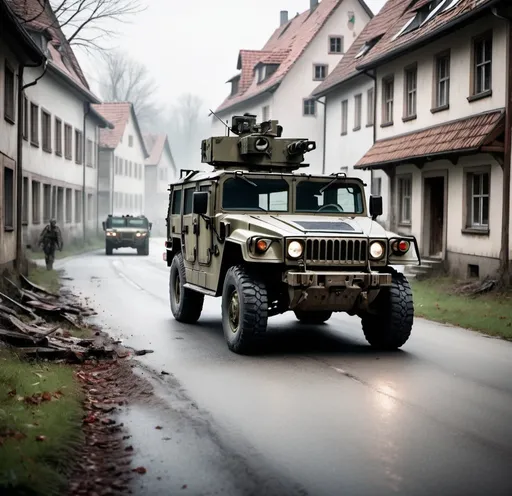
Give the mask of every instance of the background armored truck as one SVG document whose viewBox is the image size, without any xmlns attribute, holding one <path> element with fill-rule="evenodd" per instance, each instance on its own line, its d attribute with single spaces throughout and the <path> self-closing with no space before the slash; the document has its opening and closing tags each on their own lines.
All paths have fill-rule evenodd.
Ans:
<svg viewBox="0 0 512 496">
<path fill-rule="evenodd" d="M 107 255 L 112 255 L 114 249 L 127 247 L 136 249 L 139 255 L 149 255 L 149 241 L 152 224 L 144 215 L 138 216 L 124 215 L 122 216 L 108 215 L 107 219 L 103 224 L 103 229 L 105 232 L 105 251 Z"/>
<path fill-rule="evenodd" d="M 205 296 L 222 297 L 222 323 L 228 347 L 236 353 L 251 353 L 255 340 L 266 331 L 268 317 L 292 310 L 300 321 L 315 324 L 327 321 L 335 311 L 361 316 L 364 335 L 372 346 L 389 349 L 398 348 L 406 342 L 411 332 L 414 311 L 411 288 L 404 275 L 394 270 L 391 265 L 419 264 L 419 254 L 415 237 L 399 236 L 386 231 L 375 219 L 382 213 L 382 197 L 370 197 L 369 214 L 362 180 L 339 174 L 329 176 L 313 175 L 296 171 L 303 165 L 304 154 L 315 148 L 315 142 L 281 138 L 282 128 L 275 120 L 257 124 L 254 116 L 234 117 L 230 130 L 235 136 L 214 137 L 202 141 L 202 162 L 215 166 L 212 172 L 185 171 L 185 176 L 170 186 L 165 259 L 170 267 L 170 303 L 173 315 L 178 321 L 192 323 L 199 319 Z"/>
</svg>

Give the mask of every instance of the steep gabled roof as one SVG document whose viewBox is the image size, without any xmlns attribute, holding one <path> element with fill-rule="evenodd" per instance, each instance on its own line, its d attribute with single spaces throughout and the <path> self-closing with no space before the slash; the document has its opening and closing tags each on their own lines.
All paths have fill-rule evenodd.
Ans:
<svg viewBox="0 0 512 496">
<path fill-rule="evenodd" d="M 369 46 L 385 34 L 391 24 L 392 26 L 410 4 L 412 0 L 389 0 L 375 16 L 370 20 L 350 47 L 334 70 L 328 76 L 311 94 L 316 97 L 324 95 L 342 83 L 355 77 L 362 73 L 355 67 L 360 63 L 361 59 L 356 57 L 361 53 L 366 43 Z M 419 0 L 422 1 L 431 1 L 429 0 Z"/>
<path fill-rule="evenodd" d="M 448 34 L 458 27 L 468 22 L 472 22 L 478 15 L 503 0 L 442 0 L 441 2 L 432 0 L 410 0 L 409 5 L 395 21 L 389 23 L 388 28 L 378 43 L 363 57 L 357 63 L 357 70 L 368 70 L 399 57 L 412 50 L 420 47 L 444 35 Z M 416 29 L 401 34 L 408 25 L 408 23 L 420 23 Z M 423 18 L 416 17 L 420 9 L 423 9 Z"/>
<path fill-rule="evenodd" d="M 336 9 L 342 4 L 343 0 L 323 0 L 312 10 L 308 10 L 290 20 L 285 24 L 276 29 L 272 36 L 261 50 L 241 50 L 238 61 L 238 69 L 241 70 L 238 92 L 230 96 L 217 108 L 217 112 L 223 111 L 257 96 L 267 91 L 275 89 L 282 81 L 287 74 L 328 20 Z M 277 70 L 267 79 L 259 84 L 254 85 L 254 68 L 259 62 L 279 64 Z M 357 0 L 369 15 L 373 15 L 363 0 Z"/>
<path fill-rule="evenodd" d="M 100 147 L 110 149 L 115 149 L 119 144 L 124 134 L 127 125 L 131 116 L 133 120 L 136 130 L 144 155 L 145 160 L 149 156 L 132 103 L 128 102 L 112 102 L 110 103 L 95 104 L 91 107 L 107 120 L 114 125 L 114 129 L 100 129 Z"/>
<path fill-rule="evenodd" d="M 176 169 L 167 134 L 145 134 L 144 137 L 146 147 L 150 154 L 146 160 L 144 165 L 151 166 L 158 166 L 161 160 L 164 150 L 168 151 L 171 161 L 172 167 L 176 173 Z"/>
<path fill-rule="evenodd" d="M 91 101 L 98 102 L 100 101 L 91 91 L 75 55 L 63 32 L 59 23 L 48 1 L 32 0 L 8 0 L 11 8 L 23 24 L 26 29 L 43 34 L 48 40 L 48 46 L 47 55 L 49 68 L 54 70 L 55 73 L 65 77 L 67 83 L 71 84 L 77 89 L 86 95 Z"/>
<path fill-rule="evenodd" d="M 6 36 L 8 40 L 13 42 L 10 48 L 19 58 L 25 62 L 35 63 L 41 65 L 45 62 L 45 57 L 40 48 L 36 45 L 15 14 L 12 10 L 10 4 L 7 0 L 0 0 L 0 33 L 2 37 Z"/>
</svg>

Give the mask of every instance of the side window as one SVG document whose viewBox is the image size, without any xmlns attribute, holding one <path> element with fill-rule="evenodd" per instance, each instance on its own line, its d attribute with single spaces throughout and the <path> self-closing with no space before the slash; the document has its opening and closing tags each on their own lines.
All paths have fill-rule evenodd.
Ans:
<svg viewBox="0 0 512 496">
<path fill-rule="evenodd" d="M 180 190 L 174 190 L 173 194 L 172 205 L 172 214 L 181 214 L 181 203 L 182 191 Z"/>
<path fill-rule="evenodd" d="M 185 215 L 192 214 L 193 208 L 193 194 L 195 190 L 196 189 L 190 188 L 189 188 L 185 190 L 184 205 L 184 210 L 183 214 Z"/>
</svg>

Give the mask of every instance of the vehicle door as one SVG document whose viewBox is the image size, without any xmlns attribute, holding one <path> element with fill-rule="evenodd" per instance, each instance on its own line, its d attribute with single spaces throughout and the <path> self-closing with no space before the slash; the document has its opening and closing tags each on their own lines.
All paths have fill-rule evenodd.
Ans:
<svg viewBox="0 0 512 496">
<path fill-rule="evenodd" d="M 174 188 L 170 194 L 170 203 L 168 213 L 168 221 L 167 219 L 168 227 L 167 236 L 169 240 L 170 239 L 176 236 L 180 236 L 181 232 L 181 223 L 182 201 L 182 192 L 181 188 Z"/>
<path fill-rule="evenodd" d="M 197 256 L 197 217 L 199 216 L 193 214 L 193 193 L 196 189 L 196 185 L 185 187 L 183 191 L 184 199 L 183 205 L 182 226 L 182 247 L 185 260 L 191 263 L 195 263 Z"/>
<path fill-rule="evenodd" d="M 211 263 L 211 250 L 213 246 L 213 231 L 212 226 L 209 220 L 211 214 L 212 204 L 211 189 L 210 185 L 201 185 L 198 191 L 205 192 L 210 192 L 210 200 L 208 206 L 208 211 L 204 217 L 198 216 L 197 246 L 198 248 L 198 264 L 205 266 L 209 266 Z"/>
</svg>

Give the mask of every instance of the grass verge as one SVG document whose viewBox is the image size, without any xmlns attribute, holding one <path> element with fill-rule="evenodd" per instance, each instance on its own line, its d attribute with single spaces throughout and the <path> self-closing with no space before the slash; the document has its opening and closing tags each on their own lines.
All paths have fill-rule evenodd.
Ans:
<svg viewBox="0 0 512 496">
<path fill-rule="evenodd" d="M 6 350 L 0 350 L 0 494 L 4 495 L 49 496 L 61 494 L 65 486 L 71 459 L 75 450 L 83 442 L 81 420 L 83 412 L 81 404 L 82 394 L 73 374 L 73 368 L 63 365 L 25 362 Z"/>
<path fill-rule="evenodd" d="M 415 315 L 434 321 L 462 327 L 483 332 L 489 335 L 512 340 L 512 293 L 489 293 L 476 296 L 461 293 L 460 284 L 449 278 L 443 277 L 411 282 L 414 295 L 415 309 Z"/>
<path fill-rule="evenodd" d="M 29 268 L 29 272 L 28 276 L 29 280 L 53 293 L 58 294 L 60 287 L 61 289 L 60 277 L 58 272 L 54 270 L 48 271 L 45 267 L 41 267 L 34 264 Z"/>
<path fill-rule="evenodd" d="M 55 258 L 56 260 L 93 251 L 97 249 L 104 248 L 105 243 L 104 239 L 93 237 L 87 240 L 86 243 L 76 242 L 69 245 L 65 245 L 62 251 L 57 250 L 55 253 Z M 39 249 L 34 249 L 35 247 L 30 248 L 32 249 L 27 249 L 26 254 L 28 258 L 35 260 L 40 260 L 45 258 L 44 253 Z"/>
</svg>

